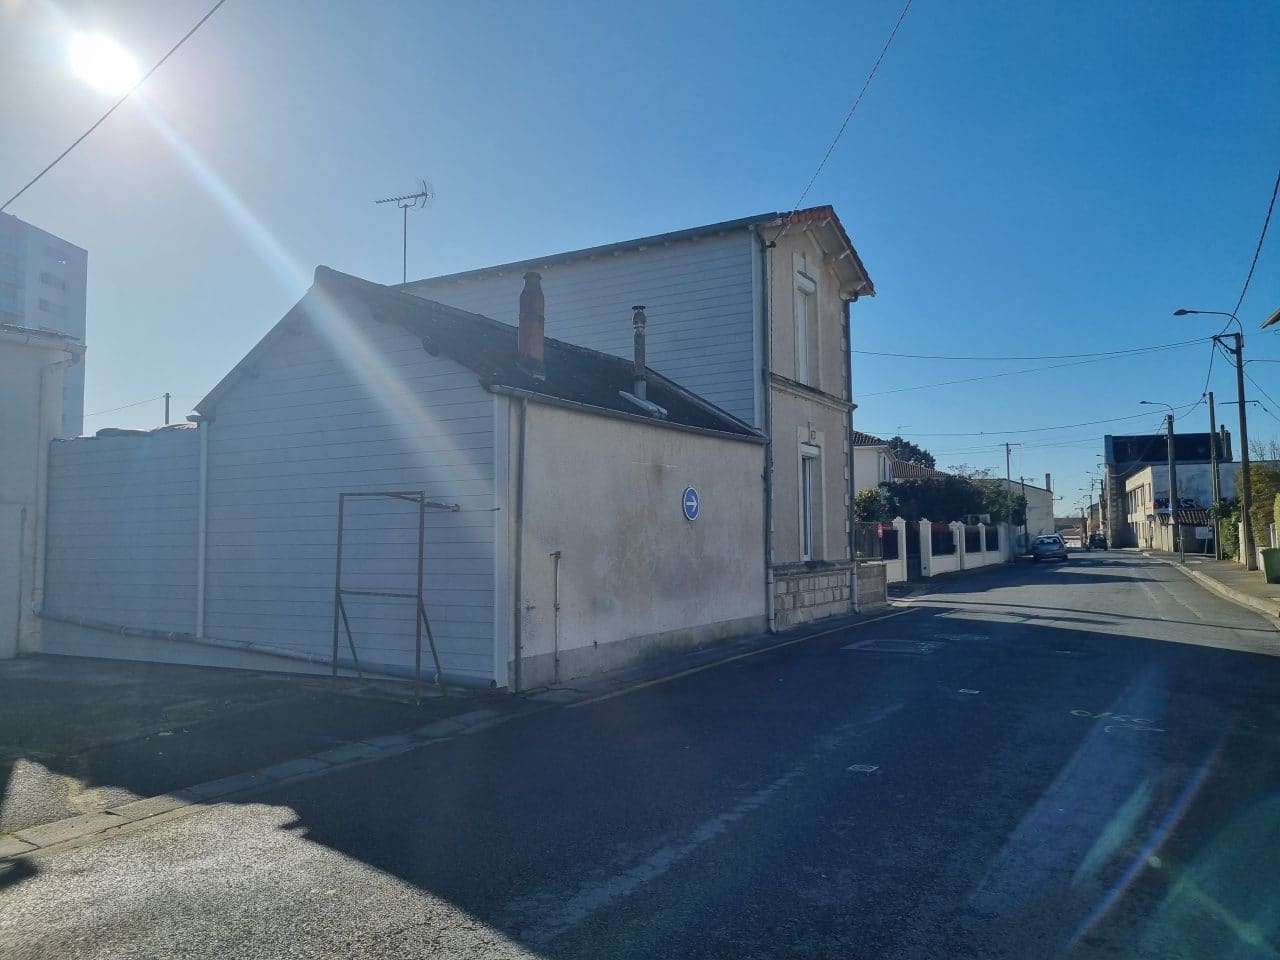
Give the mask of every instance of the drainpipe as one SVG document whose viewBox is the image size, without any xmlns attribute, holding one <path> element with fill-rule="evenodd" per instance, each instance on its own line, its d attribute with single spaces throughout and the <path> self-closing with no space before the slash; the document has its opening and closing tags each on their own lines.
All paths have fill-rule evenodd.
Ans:
<svg viewBox="0 0 1280 960">
<path fill-rule="evenodd" d="M 560 684 L 560 595 L 559 591 L 560 581 L 560 569 L 561 551 L 558 550 L 550 554 L 554 564 L 553 581 L 554 644 L 553 651 L 553 683 Z"/>
<path fill-rule="evenodd" d="M 763 479 L 764 493 L 764 546 L 767 628 L 769 633 L 776 633 L 776 615 L 774 597 L 774 574 L 772 564 L 772 494 L 773 446 L 771 381 L 770 377 L 772 333 L 771 327 L 770 254 L 776 243 L 767 240 L 760 230 L 756 235 L 761 247 L 761 285 L 763 304 L 761 315 L 764 326 L 763 351 L 763 366 L 760 372 L 764 403 L 765 458 Z"/>
<path fill-rule="evenodd" d="M 847 491 L 848 501 L 846 511 L 848 531 L 848 555 L 851 566 L 851 592 L 852 608 L 855 613 L 860 613 L 859 583 L 854 531 L 855 517 L 854 497 L 856 492 L 854 468 L 855 464 L 852 440 L 853 420 L 853 409 L 851 405 L 844 441 L 846 446 L 848 471 Z M 843 313 L 844 340 L 850 352 L 851 350 L 851 299 L 842 299 Z M 846 374 L 848 386 L 848 399 L 852 405 L 852 389 L 851 352 L 846 355 Z"/>
<path fill-rule="evenodd" d="M 515 528 L 513 602 L 514 612 L 513 629 L 514 633 L 513 654 L 513 693 L 522 693 L 522 615 L 523 611 L 522 582 L 522 567 L 523 559 L 522 542 L 524 495 L 524 484 L 528 397 L 521 397 L 518 436 L 516 495 L 514 518 Z"/>
<path fill-rule="evenodd" d="M 205 635 L 206 609 L 207 548 L 208 464 L 208 435 L 212 420 L 197 415 L 187 418 L 196 421 L 199 438 L 198 512 L 196 586 L 196 611 L 195 636 L 202 639 Z"/>
<path fill-rule="evenodd" d="M 80 361 L 84 351 L 83 345 L 77 344 L 63 347 L 71 356 L 42 366 L 38 376 L 36 423 L 36 481 L 35 537 L 33 548 L 33 571 L 31 611 L 38 618 L 43 608 L 47 573 L 47 549 L 48 459 L 53 430 L 45 427 L 45 401 L 48 374 L 56 370 L 62 370 Z M 20 626 L 16 652 L 21 653 L 21 630 Z"/>
</svg>

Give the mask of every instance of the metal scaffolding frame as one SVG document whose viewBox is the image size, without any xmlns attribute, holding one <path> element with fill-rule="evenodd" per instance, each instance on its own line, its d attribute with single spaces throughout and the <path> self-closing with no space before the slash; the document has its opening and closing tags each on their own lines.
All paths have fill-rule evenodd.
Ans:
<svg viewBox="0 0 1280 960">
<path fill-rule="evenodd" d="M 376 492 L 339 492 L 333 623 L 331 675 L 336 679 L 338 671 L 339 623 L 344 627 L 357 674 L 363 679 L 364 675 L 359 660 L 344 600 L 344 596 L 362 596 L 416 600 L 414 688 L 415 699 L 420 699 L 421 685 L 422 634 L 425 628 L 435 668 L 435 681 L 438 688 L 443 686 L 442 672 L 438 652 L 425 608 L 424 587 L 425 514 L 428 509 L 456 512 L 461 509 L 458 504 L 448 504 L 428 499 L 424 491 L 380 491 Z M 348 498 L 375 498 L 399 500 L 418 504 L 418 532 L 416 592 L 351 589 L 343 586 L 342 577 L 346 502 Z"/>
</svg>

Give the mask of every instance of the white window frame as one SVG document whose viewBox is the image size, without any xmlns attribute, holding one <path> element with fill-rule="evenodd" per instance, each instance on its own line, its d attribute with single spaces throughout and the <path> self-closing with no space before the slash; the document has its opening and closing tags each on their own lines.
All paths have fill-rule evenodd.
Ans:
<svg viewBox="0 0 1280 960">
<path fill-rule="evenodd" d="M 817 283 L 804 273 L 797 271 L 795 275 L 794 291 L 795 347 L 795 378 L 798 382 L 817 387 L 817 383 L 811 382 L 809 372 L 811 356 L 816 359 L 819 344 L 810 341 L 809 333 L 810 321 L 816 318 L 814 312 L 818 309 L 817 300 Z M 814 330 L 819 326 L 815 322 Z"/>
<path fill-rule="evenodd" d="M 800 451 L 798 480 L 801 558 L 805 561 L 818 560 L 822 518 L 822 489 L 821 448 L 810 444 L 800 444 Z"/>
</svg>

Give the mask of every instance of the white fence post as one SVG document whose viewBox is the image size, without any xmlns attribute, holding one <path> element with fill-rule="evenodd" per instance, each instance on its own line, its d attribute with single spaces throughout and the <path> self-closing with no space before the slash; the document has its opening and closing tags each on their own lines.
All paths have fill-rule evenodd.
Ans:
<svg viewBox="0 0 1280 960">
<path fill-rule="evenodd" d="M 958 569 L 962 570 L 966 568 L 965 536 L 966 532 L 966 527 L 964 523 L 959 521 L 954 521 L 949 524 L 951 530 L 954 542 L 956 546 L 956 554 Z"/>
<path fill-rule="evenodd" d="M 918 522 L 917 532 L 920 542 L 921 570 L 922 577 L 932 577 L 932 549 L 931 522 L 922 516 Z"/>
</svg>

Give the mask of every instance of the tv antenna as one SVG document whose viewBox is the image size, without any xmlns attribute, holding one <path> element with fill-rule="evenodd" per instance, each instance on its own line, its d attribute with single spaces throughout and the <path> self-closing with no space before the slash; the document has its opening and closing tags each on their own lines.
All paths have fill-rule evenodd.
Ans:
<svg viewBox="0 0 1280 960">
<path fill-rule="evenodd" d="M 396 203 L 402 211 L 403 217 L 402 252 L 402 283 L 407 283 L 407 216 L 410 209 L 423 209 L 435 196 L 433 188 L 424 180 L 419 179 L 420 190 L 415 193 L 376 200 L 376 204 Z"/>
</svg>

